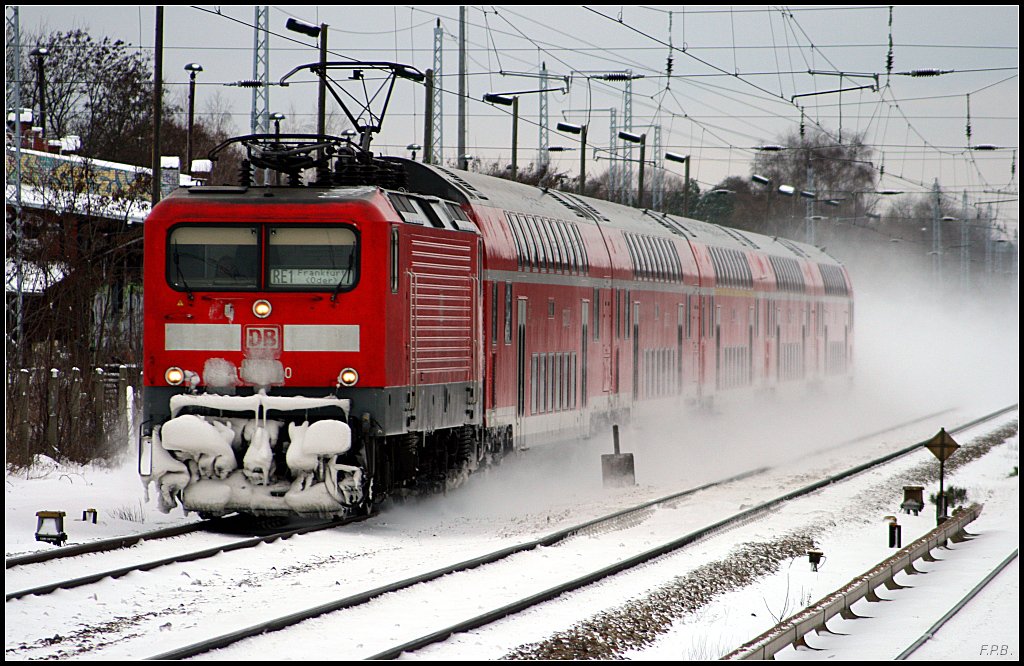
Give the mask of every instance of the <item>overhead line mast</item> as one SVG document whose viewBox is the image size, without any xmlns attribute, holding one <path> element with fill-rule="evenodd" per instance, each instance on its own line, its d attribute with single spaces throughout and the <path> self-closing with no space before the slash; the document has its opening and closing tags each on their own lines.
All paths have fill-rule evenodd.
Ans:
<svg viewBox="0 0 1024 666">
<path fill-rule="evenodd" d="M 539 96 L 539 158 L 538 163 L 543 166 L 549 163 L 549 156 L 547 148 L 550 144 L 549 131 L 549 115 L 547 91 L 548 85 L 548 71 L 546 68 L 546 62 L 542 61 L 540 73 L 540 86 L 542 90 Z"/>
<path fill-rule="evenodd" d="M 254 33 L 252 79 L 260 84 L 252 87 L 252 100 L 250 125 L 251 133 L 269 134 L 269 6 L 256 6 L 254 13 Z"/>
<path fill-rule="evenodd" d="M 433 66 L 433 84 L 431 104 L 431 145 L 429 149 L 429 163 L 443 165 L 443 91 L 443 43 L 444 31 L 438 17 L 434 31 Z"/>
<path fill-rule="evenodd" d="M 466 67 L 466 6 L 460 6 L 459 13 L 459 72 L 458 121 L 458 131 L 457 146 L 458 150 L 457 161 L 458 167 L 463 170 L 468 170 L 468 162 L 466 158 L 466 106 L 467 90 Z"/>
<path fill-rule="evenodd" d="M 19 8 L 15 6 L 7 6 L 5 14 L 5 33 L 13 39 L 13 71 L 8 74 L 6 82 L 6 106 L 14 112 L 13 123 L 6 126 L 14 129 L 13 143 L 16 163 L 6 171 L 5 204 L 13 204 L 15 238 L 13 247 L 8 247 L 9 256 L 14 255 L 16 296 L 15 306 L 17 362 L 22 365 L 25 347 L 24 340 L 24 281 L 23 238 L 24 232 L 22 212 L 22 124 L 24 120 L 21 95 L 21 49 Z"/>
<path fill-rule="evenodd" d="M 251 126 L 251 134 L 270 134 L 269 86 L 269 6 L 255 6 L 254 11 L 254 35 L 252 79 L 259 85 L 254 85 L 252 89 Z M 264 185 L 270 184 L 270 170 L 264 170 Z"/>
</svg>

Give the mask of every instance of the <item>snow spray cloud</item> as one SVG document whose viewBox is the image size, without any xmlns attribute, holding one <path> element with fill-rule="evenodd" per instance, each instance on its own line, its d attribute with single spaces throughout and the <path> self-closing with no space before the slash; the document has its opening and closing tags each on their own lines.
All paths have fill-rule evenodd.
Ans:
<svg viewBox="0 0 1024 666">
<path fill-rule="evenodd" d="M 607 497 L 602 486 L 600 454 L 612 452 L 610 433 L 605 442 L 596 437 L 589 440 L 547 444 L 509 455 L 497 467 L 478 471 L 461 487 L 443 496 L 431 496 L 397 507 L 389 513 L 388 521 L 395 528 L 428 531 L 433 535 L 451 529 L 462 531 L 509 534 L 513 532 L 542 533 L 555 530 L 556 522 L 569 514 L 591 513 L 594 505 Z"/>
<path fill-rule="evenodd" d="M 855 307 L 853 381 L 794 386 L 771 395 L 764 393 L 717 397 L 715 414 L 702 414 L 686 408 L 673 415 L 635 422 L 623 434 L 623 451 L 635 451 L 638 483 L 702 483 L 764 465 L 772 466 L 863 435 L 944 410 L 959 410 L 948 418 L 961 420 L 1017 402 L 1019 395 L 1019 326 L 1016 287 L 999 289 L 981 286 L 966 294 L 957 289 L 959 275 L 947 276 L 945 290 L 935 285 L 927 256 L 916 267 L 893 255 L 890 248 L 876 244 L 846 246 L 840 259 L 847 265 L 853 283 Z"/>
<path fill-rule="evenodd" d="M 935 280 L 928 260 L 915 265 L 891 257 L 888 262 L 875 247 L 856 247 L 845 260 L 849 264 L 856 292 L 856 382 L 859 392 L 875 398 L 876 403 L 905 412 L 915 407 L 919 412 L 932 407 L 958 407 L 977 412 L 1002 407 L 1017 401 L 1019 394 L 1019 309 L 1016 285 L 976 272 L 970 291 L 959 289 L 960 272 L 947 270 L 941 282 Z"/>
</svg>

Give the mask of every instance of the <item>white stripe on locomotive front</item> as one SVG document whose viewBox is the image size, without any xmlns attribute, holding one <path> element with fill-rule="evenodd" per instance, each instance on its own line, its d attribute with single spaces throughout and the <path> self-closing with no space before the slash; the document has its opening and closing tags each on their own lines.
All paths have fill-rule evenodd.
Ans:
<svg viewBox="0 0 1024 666">
<path fill-rule="evenodd" d="M 302 352 L 360 352 L 360 325 L 299 325 L 285 324 L 283 328 L 283 351 Z M 235 324 L 165 324 L 165 349 L 169 351 L 242 351 L 241 325 Z"/>
<path fill-rule="evenodd" d="M 300 325 L 284 324 L 283 341 L 284 351 L 335 352 L 360 352 L 360 325 Z"/>
<path fill-rule="evenodd" d="M 169 351 L 241 351 L 241 324 L 173 324 L 167 323 L 165 327 L 165 349 Z"/>
</svg>

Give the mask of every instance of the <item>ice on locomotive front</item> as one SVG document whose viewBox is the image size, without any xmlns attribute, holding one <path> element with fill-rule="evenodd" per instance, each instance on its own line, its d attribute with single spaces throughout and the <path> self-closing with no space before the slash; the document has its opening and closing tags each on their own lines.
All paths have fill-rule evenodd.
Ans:
<svg viewBox="0 0 1024 666">
<path fill-rule="evenodd" d="M 298 514 L 330 515 L 359 506 L 364 499 L 363 467 L 343 462 L 352 449 L 352 433 L 343 416 L 349 412 L 349 400 L 270 396 L 262 392 L 253 396 L 194 395 L 184 394 L 171 398 L 172 417 L 142 438 L 141 472 L 148 487 L 151 481 L 156 485 L 159 507 L 167 513 L 181 502 L 186 509 L 212 516 L 238 510 L 261 515 Z M 341 418 L 310 421 L 289 416 L 313 410 L 335 410 Z M 249 413 L 253 417 L 221 415 Z M 277 413 L 283 418 L 267 418 L 269 413 Z"/>
<path fill-rule="evenodd" d="M 337 389 L 357 383 L 358 375 L 352 367 L 332 370 L 338 376 L 309 383 L 308 372 L 295 382 L 291 365 L 322 366 L 329 355 L 284 358 L 292 350 L 359 351 L 359 325 L 289 325 L 293 314 L 353 287 L 357 240 L 354 230 L 342 225 L 220 225 L 171 222 L 166 237 L 166 275 L 159 276 L 163 290 L 147 287 L 147 326 L 158 329 L 149 341 L 167 363 L 163 376 L 165 386 L 147 386 L 145 423 L 140 438 L 140 471 L 147 488 L 155 485 L 160 509 L 167 512 L 178 506 L 211 517 L 238 511 L 256 515 L 344 515 L 368 502 L 364 465 L 349 424 L 351 401 L 337 396 Z M 172 296 L 163 308 L 158 293 Z M 279 317 L 267 319 L 275 308 Z"/>
</svg>

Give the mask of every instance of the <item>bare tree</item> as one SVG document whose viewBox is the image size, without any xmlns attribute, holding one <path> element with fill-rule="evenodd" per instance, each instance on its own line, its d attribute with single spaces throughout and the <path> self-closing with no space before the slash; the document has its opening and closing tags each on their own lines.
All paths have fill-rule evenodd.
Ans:
<svg viewBox="0 0 1024 666">
<path fill-rule="evenodd" d="M 19 79 L 24 107 L 38 108 L 39 99 L 36 70 L 37 57 L 28 57 L 29 51 L 37 45 L 48 49 L 45 61 L 46 135 L 51 138 L 73 135 L 81 136 L 81 154 L 108 161 L 147 166 L 151 162 L 152 131 L 152 69 L 150 55 L 124 42 L 106 37 L 97 40 L 81 29 L 42 35 L 22 35 L 23 51 Z M 222 97 L 215 95 L 206 104 L 207 111 L 199 115 L 193 131 L 194 155 L 201 156 L 233 133 L 234 128 Z M 164 122 L 161 140 L 161 154 L 185 157 L 187 122 L 183 110 L 186 101 L 165 96 Z M 229 182 L 229 166 L 213 174 L 213 182 Z M 7 44 L 7 65 L 13 62 L 9 50 L 13 48 L 10 38 Z"/>
<path fill-rule="evenodd" d="M 192 132 L 193 152 L 193 159 L 204 159 L 216 147 L 234 135 L 236 131 L 230 115 L 228 102 L 218 91 L 206 100 L 203 113 L 197 114 Z M 178 156 L 183 166 L 183 172 L 187 171 L 187 116 L 177 110 L 187 105 L 187 99 L 174 100 L 175 104 L 170 108 L 174 111 L 164 119 L 161 134 L 162 154 Z M 223 159 L 218 159 L 213 166 L 213 172 L 207 177 L 209 184 L 235 184 L 238 179 L 241 150 L 236 146 L 223 153 Z"/>
<path fill-rule="evenodd" d="M 530 163 L 524 168 L 519 169 L 515 180 L 521 183 L 541 187 L 548 187 L 560 190 L 571 191 L 577 191 L 567 173 L 558 171 L 549 163 Z M 486 165 L 481 164 L 476 159 L 473 169 L 487 175 L 512 180 L 510 167 L 503 166 L 503 162 L 492 162 Z"/>
<path fill-rule="evenodd" d="M 82 29 L 47 34 L 22 36 L 23 48 L 45 47 L 48 52 L 44 57 L 47 127 L 43 129 L 50 138 L 73 134 L 82 137 L 82 152 L 109 160 L 137 164 L 146 164 L 150 142 L 152 73 L 148 57 L 122 41 L 105 37 L 97 41 Z M 36 71 L 37 57 L 27 57 L 23 54 L 20 78 L 22 97 L 26 106 L 38 107 L 39 98 Z"/>
<path fill-rule="evenodd" d="M 878 199 L 873 193 L 876 187 L 877 172 L 871 160 L 874 151 L 863 142 L 864 134 L 857 134 L 840 144 L 824 130 L 815 129 L 803 135 L 796 129 L 779 138 L 777 144 L 781 149 L 759 152 L 752 163 L 751 172 L 769 179 L 771 185 L 754 192 L 763 205 L 754 207 L 763 210 L 762 221 L 767 227 L 786 227 L 796 225 L 806 216 L 800 201 L 776 195 L 779 185 L 789 185 L 797 191 L 812 191 L 817 202 L 829 201 L 838 205 L 830 206 L 827 214 L 833 217 L 857 218 L 872 211 Z"/>
</svg>

